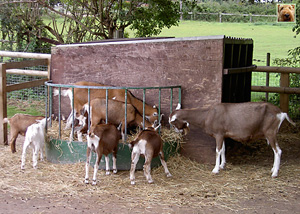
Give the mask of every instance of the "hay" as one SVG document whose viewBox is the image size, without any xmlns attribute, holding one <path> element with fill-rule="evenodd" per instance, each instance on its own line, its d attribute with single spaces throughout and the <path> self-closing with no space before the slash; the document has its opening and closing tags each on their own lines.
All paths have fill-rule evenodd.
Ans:
<svg viewBox="0 0 300 214">
<path fill-rule="evenodd" d="M 183 138 L 181 134 L 176 132 L 172 129 L 169 129 L 165 127 L 162 127 L 160 131 L 161 136 L 163 143 L 167 143 L 166 142 L 170 144 L 170 148 L 171 150 L 174 146 L 177 152 L 178 151 L 184 142 Z M 70 141 L 71 129 L 64 129 L 64 125 L 62 122 L 61 127 L 61 136 L 59 136 L 59 122 L 54 120 L 52 123 L 51 127 L 48 128 L 47 133 L 48 140 L 53 139 L 61 139 L 66 141 Z M 135 130 L 130 132 L 130 133 L 127 137 L 126 142 L 120 140 L 120 143 L 124 143 L 127 144 L 132 141 L 137 137 L 138 133 L 138 129 Z M 73 141 L 78 141 L 77 135 L 75 132 L 74 136 Z M 85 136 L 83 140 L 86 140 Z M 59 147 L 59 145 L 56 146 Z"/>
<path fill-rule="evenodd" d="M 257 144 L 256 151 L 252 154 L 240 154 L 242 159 L 249 160 L 242 163 L 233 159 L 228 162 L 226 169 L 221 171 L 219 175 L 211 175 L 212 165 L 199 164 L 179 155 L 170 158 L 167 163 L 169 169 L 173 177 L 167 178 L 164 173 L 163 167 L 159 167 L 152 170 L 152 176 L 155 182 L 152 186 L 147 183 L 142 171 L 136 171 L 136 185 L 130 186 L 129 171 L 121 171 L 114 175 L 106 176 L 104 171 L 98 171 L 98 186 L 84 185 L 85 165 L 81 163 L 60 165 L 47 162 L 38 162 L 38 170 L 32 169 L 31 155 L 28 151 L 25 171 L 20 171 L 21 143 L 17 143 L 17 154 L 11 154 L 9 146 L 0 145 L 0 187 L 2 191 L 25 200 L 36 197 L 45 198 L 49 197 L 62 198 L 69 197 L 86 203 L 92 198 L 100 198 L 102 204 L 114 203 L 123 204 L 127 210 L 143 207 L 146 211 L 158 205 L 165 208 L 176 207 L 189 207 L 198 210 L 202 207 L 216 206 L 222 209 L 236 212 L 244 209 L 242 203 L 262 199 L 271 203 L 283 201 L 288 205 L 289 201 L 295 200 L 300 190 L 299 184 L 300 162 L 299 156 L 300 150 L 300 133 L 284 133 L 278 136 L 280 146 L 283 152 L 281 168 L 277 179 L 272 179 L 270 171 L 273 161 L 273 153 L 269 159 L 260 147 L 264 148 L 265 143 Z M 93 172 L 90 168 L 90 177 Z M 290 150 L 291 141 L 293 146 Z"/>
</svg>

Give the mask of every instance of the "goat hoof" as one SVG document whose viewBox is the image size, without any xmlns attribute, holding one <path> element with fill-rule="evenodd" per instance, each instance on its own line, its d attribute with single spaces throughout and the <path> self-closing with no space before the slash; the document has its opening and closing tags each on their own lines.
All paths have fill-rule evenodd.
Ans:
<svg viewBox="0 0 300 214">
<path fill-rule="evenodd" d="M 213 169 L 212 172 L 214 174 L 218 174 L 219 172 L 219 170 Z"/>
<path fill-rule="evenodd" d="M 92 184 L 94 187 L 97 183 L 95 180 L 93 180 Z"/>
<path fill-rule="evenodd" d="M 278 175 L 278 173 L 274 173 L 273 171 L 272 178 L 276 178 Z"/>
<path fill-rule="evenodd" d="M 131 181 L 131 185 L 135 185 L 135 181 Z"/>
<path fill-rule="evenodd" d="M 113 172 L 115 175 L 117 173 L 117 169 L 114 169 Z"/>
<path fill-rule="evenodd" d="M 167 173 L 167 177 L 171 177 L 173 176 L 169 173 Z"/>
<path fill-rule="evenodd" d="M 149 185 L 150 184 L 153 184 L 155 182 L 152 180 L 148 180 Z"/>
<path fill-rule="evenodd" d="M 87 179 L 85 179 L 84 183 L 87 184 L 89 184 L 89 180 Z"/>
<path fill-rule="evenodd" d="M 106 175 L 110 175 L 110 171 L 106 171 Z"/>
<path fill-rule="evenodd" d="M 22 165 L 21 168 L 21 170 L 25 170 L 25 166 Z"/>
</svg>

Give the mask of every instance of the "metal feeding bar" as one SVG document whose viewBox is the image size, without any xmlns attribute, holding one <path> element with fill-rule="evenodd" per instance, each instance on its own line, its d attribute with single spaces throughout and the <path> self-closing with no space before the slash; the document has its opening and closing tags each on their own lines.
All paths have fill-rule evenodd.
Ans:
<svg viewBox="0 0 300 214">
<path fill-rule="evenodd" d="M 88 89 L 88 106 L 89 104 L 88 112 L 89 116 L 91 110 L 90 106 L 91 98 L 91 89 L 99 89 L 106 90 L 105 98 L 106 102 L 106 123 L 108 123 L 108 95 L 109 95 L 108 91 L 114 89 L 121 89 L 125 90 L 124 99 L 125 97 L 125 122 L 124 126 L 125 132 L 125 142 L 127 137 L 126 132 L 127 134 L 127 96 L 128 90 L 143 90 L 143 99 L 142 97 L 143 105 L 143 111 L 142 115 L 143 119 L 143 130 L 145 127 L 145 112 L 146 94 L 146 90 L 158 90 L 158 120 L 160 125 L 161 115 L 161 101 L 162 103 L 161 92 L 163 90 L 170 90 L 170 112 L 172 112 L 173 98 L 173 90 L 178 88 L 178 103 L 181 104 L 181 86 L 167 86 L 145 87 L 124 87 L 102 86 L 87 86 L 75 85 L 55 84 L 50 81 L 45 82 L 46 88 L 46 93 L 48 96 L 46 102 L 46 116 L 50 117 L 53 112 L 53 105 L 52 92 L 54 87 L 58 88 L 59 94 L 58 98 L 59 100 L 58 102 L 59 106 L 58 111 L 59 117 L 58 115 L 59 123 L 59 138 L 61 138 L 61 88 L 65 88 L 67 89 L 71 88 L 72 96 L 72 101 L 71 99 L 72 107 L 72 111 L 71 109 L 72 115 L 72 142 L 74 139 L 74 127 L 75 123 L 74 122 L 75 118 L 74 109 L 74 88 Z M 90 129 L 90 117 L 88 117 L 88 129 Z"/>
</svg>

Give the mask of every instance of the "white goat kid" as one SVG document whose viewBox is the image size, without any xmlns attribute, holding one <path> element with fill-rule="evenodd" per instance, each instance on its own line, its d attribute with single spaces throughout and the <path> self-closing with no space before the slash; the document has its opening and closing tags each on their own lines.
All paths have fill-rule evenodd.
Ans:
<svg viewBox="0 0 300 214">
<path fill-rule="evenodd" d="M 37 169 L 37 165 L 38 153 L 40 150 L 40 158 L 42 162 L 43 160 L 43 153 L 45 138 L 45 131 L 46 121 L 49 122 L 50 118 L 47 119 L 45 118 L 41 120 L 37 120 L 37 122 L 31 125 L 27 128 L 27 131 L 25 136 L 25 140 L 23 146 L 22 158 L 21 169 L 25 169 L 25 160 L 27 147 L 32 147 L 33 151 L 33 168 Z"/>
</svg>

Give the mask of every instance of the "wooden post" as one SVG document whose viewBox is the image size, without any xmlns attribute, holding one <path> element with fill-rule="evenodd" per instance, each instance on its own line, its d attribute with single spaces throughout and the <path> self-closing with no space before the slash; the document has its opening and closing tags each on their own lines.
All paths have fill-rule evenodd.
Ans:
<svg viewBox="0 0 300 214">
<path fill-rule="evenodd" d="M 269 84 L 269 72 L 266 72 L 266 85 L 268 88 Z M 270 66 L 270 53 L 267 53 L 267 59 L 266 66 Z M 265 97 L 266 101 L 268 101 L 269 95 L 268 91 L 267 93 L 266 91 Z"/>
<path fill-rule="evenodd" d="M 281 93 L 280 96 L 280 107 L 282 111 L 288 113 L 289 107 L 289 95 L 284 93 Z M 289 87 L 289 74 L 287 73 L 281 73 L 280 86 L 281 87 Z"/>
<path fill-rule="evenodd" d="M 7 123 L 3 124 L 3 119 L 7 117 L 7 106 L 6 87 L 6 64 L 4 63 L 0 63 L 0 140 L 2 140 L 4 144 L 4 145 L 8 145 L 7 134 Z"/>
</svg>

